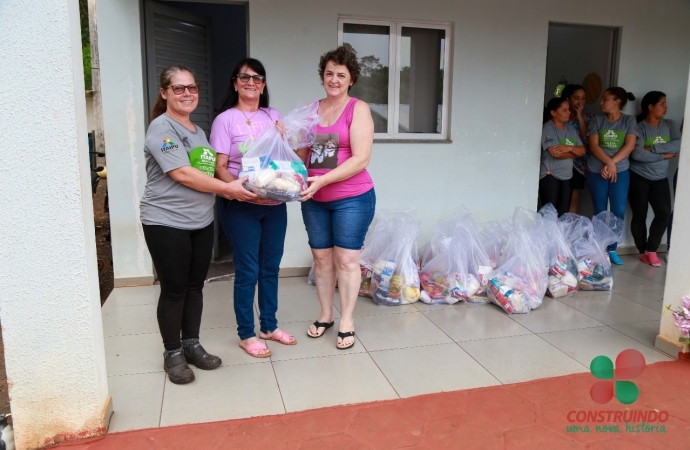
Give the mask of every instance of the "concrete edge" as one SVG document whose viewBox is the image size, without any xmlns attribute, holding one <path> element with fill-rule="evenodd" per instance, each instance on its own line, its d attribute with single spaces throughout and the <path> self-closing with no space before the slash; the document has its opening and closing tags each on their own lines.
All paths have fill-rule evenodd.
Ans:
<svg viewBox="0 0 690 450">
<path fill-rule="evenodd" d="M 142 286 L 153 285 L 155 280 L 153 275 L 148 276 L 134 277 L 122 277 L 114 279 L 114 288 L 134 286 Z"/>
<path fill-rule="evenodd" d="M 676 343 L 668 339 L 661 335 L 657 335 L 655 342 L 655 348 L 660 351 L 674 358 L 678 358 L 678 354 L 682 347 L 679 342 Z"/>
<path fill-rule="evenodd" d="M 101 412 L 101 423 L 104 430 L 106 434 L 108 433 L 111 419 L 114 412 L 112 397 L 109 395 L 103 408 Z"/>
</svg>

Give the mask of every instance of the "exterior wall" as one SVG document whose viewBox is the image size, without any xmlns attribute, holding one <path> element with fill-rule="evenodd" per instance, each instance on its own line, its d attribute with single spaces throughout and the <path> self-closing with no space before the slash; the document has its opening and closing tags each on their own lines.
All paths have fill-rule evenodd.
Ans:
<svg viewBox="0 0 690 450">
<path fill-rule="evenodd" d="M 674 209 L 672 239 L 672 254 L 668 265 L 664 296 L 664 308 L 669 307 L 674 310 L 679 310 L 682 305 L 682 295 L 690 295 L 690 280 L 687 275 L 690 271 L 690 175 L 690 139 L 683 139 L 681 147 L 681 153 L 679 157 L 679 174 Z M 678 350 L 680 334 L 675 325 L 672 314 L 663 314 L 661 319 L 660 332 L 656 340 L 656 347 L 674 356 Z M 685 116 L 690 118 L 690 85 L 686 95 L 687 101 L 685 111 Z"/>
<path fill-rule="evenodd" d="M 426 0 L 422 9 L 418 0 L 402 0 L 394 2 L 356 0 L 335 4 L 315 0 L 280 2 L 249 0 L 250 55 L 260 59 L 267 66 L 273 106 L 285 112 L 299 102 L 324 96 L 316 71 L 319 56 L 337 45 L 337 14 L 450 22 L 454 24 L 451 117 L 450 126 L 453 144 L 375 144 L 369 169 L 376 184 L 379 206 L 391 207 L 416 206 L 423 221 L 424 241 L 437 219 L 448 215 L 463 203 L 479 222 L 505 217 L 517 206 L 536 208 L 538 186 L 539 144 L 549 21 L 622 27 L 619 72 L 619 84 L 636 93 L 660 88 L 668 94 L 669 118 L 680 120 L 684 108 L 690 50 L 690 29 L 685 25 L 690 18 L 690 5 L 680 0 L 664 1 L 664 27 L 648 18 L 660 15 L 659 4 L 642 0 L 628 1 L 621 0 L 576 2 L 541 0 L 510 1 L 500 0 L 471 0 L 460 2 Z M 298 205 L 289 205 L 289 225 L 283 266 L 308 265 L 310 256 Z M 663 62 L 663 73 L 648 62 L 651 58 Z M 274 45 L 279 35 L 283 45 Z M 622 245 L 633 245 L 630 238 Z"/>
<path fill-rule="evenodd" d="M 300 102 L 324 96 L 316 71 L 319 56 L 337 45 L 337 14 L 447 22 L 454 24 L 450 127 L 452 143 L 420 144 L 376 143 L 369 168 L 377 187 L 379 207 L 417 206 L 423 225 L 422 241 L 427 238 L 435 222 L 463 203 L 479 222 L 502 218 L 518 206 L 537 208 L 539 146 L 549 21 L 622 27 L 618 83 L 636 94 L 659 88 L 668 94 L 669 118 L 680 120 L 684 109 L 690 48 L 686 44 L 690 39 L 690 5 L 682 0 L 667 0 L 662 10 L 658 4 L 643 0 L 585 0 L 575 3 L 562 0 L 469 0 L 462 2 L 427 0 L 422 8 L 417 0 L 380 1 L 358 0 L 336 3 L 308 0 L 284 2 L 249 0 L 250 56 L 258 58 L 267 66 L 272 105 L 285 113 Z M 132 0 L 98 0 L 99 16 L 104 10 L 109 20 L 99 23 L 111 209 L 115 277 L 148 276 L 152 269 L 138 224 L 138 201 L 144 181 L 143 152 L 144 122 L 139 11 Z M 298 204 L 290 204 L 288 233 L 282 267 L 309 266 L 311 258 Z M 648 18 L 664 15 L 664 27 Z M 662 61 L 663 72 L 648 61 Z M 633 245 L 629 236 L 623 245 Z"/>
<path fill-rule="evenodd" d="M 139 202 L 142 195 L 146 178 L 143 148 L 144 144 L 146 116 L 144 105 L 144 70 L 142 66 L 142 42 L 139 12 L 139 2 L 131 0 L 98 0 L 96 4 L 97 17 L 105 20 L 98 20 L 98 37 L 103 113 L 104 137 L 107 157 L 110 224 L 115 286 L 139 284 L 151 284 L 153 280 L 153 265 L 146 246 L 139 218 Z"/>
<path fill-rule="evenodd" d="M 0 106 L 4 113 L 0 125 L 5 147 L 0 157 L 0 307 L 8 382 L 17 448 L 22 449 L 42 447 L 62 440 L 87 437 L 105 432 L 102 416 L 109 400 L 107 387 L 88 158 L 87 128 L 78 4 L 73 0 L 3 0 L 0 10 L 0 56 L 5 74 Z"/>
</svg>

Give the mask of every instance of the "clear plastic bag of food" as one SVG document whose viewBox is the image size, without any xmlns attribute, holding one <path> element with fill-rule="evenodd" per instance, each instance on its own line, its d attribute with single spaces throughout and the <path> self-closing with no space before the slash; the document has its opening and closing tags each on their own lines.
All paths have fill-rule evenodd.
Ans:
<svg viewBox="0 0 690 450">
<path fill-rule="evenodd" d="M 577 261 L 564 238 L 556 220 L 557 216 L 551 216 L 544 221 L 543 232 L 547 242 L 547 254 L 549 281 L 547 291 L 547 295 L 553 298 L 557 298 L 576 293 L 578 289 L 578 274 Z"/>
<path fill-rule="evenodd" d="M 613 286 L 613 282 L 611 264 L 608 256 L 597 241 L 592 222 L 586 217 L 570 213 L 566 213 L 559 219 L 558 224 L 577 262 L 578 272 L 578 290 L 600 290 L 604 291 L 611 290 Z M 612 243 L 611 239 L 615 239 L 615 234 L 601 233 L 605 235 L 602 239 L 602 244 Z"/>
<path fill-rule="evenodd" d="M 462 264 L 457 264 L 461 270 L 460 277 L 465 288 L 465 296 L 463 296 L 463 300 L 473 303 L 488 303 L 487 291 L 490 274 L 494 270 L 491 266 L 491 261 L 481 241 L 479 231 L 474 222 L 470 223 L 466 220 L 456 229 L 454 237 L 457 244 L 457 258 L 463 259 Z"/>
<path fill-rule="evenodd" d="M 464 260 L 461 254 L 461 249 L 457 241 L 448 235 L 443 239 L 437 241 L 435 255 L 421 269 L 419 277 L 422 289 L 421 300 L 428 304 L 453 304 L 468 298 L 468 292 L 473 295 L 479 288 L 479 282 L 474 283 L 468 278 Z"/>
<path fill-rule="evenodd" d="M 420 221 L 410 218 L 401 220 L 393 234 L 390 244 L 381 254 L 374 267 L 371 279 L 370 295 L 378 305 L 393 306 L 414 303 L 420 299 L 420 283 L 418 262 L 417 239 L 420 233 Z"/>
<path fill-rule="evenodd" d="M 491 300 L 509 314 L 518 313 L 527 313 L 541 305 L 543 297 L 548 285 L 548 277 L 545 268 L 545 253 L 540 239 L 535 236 L 538 229 L 527 229 L 517 224 L 511 232 L 507 243 L 503 261 L 491 275 L 488 288 L 488 295 Z"/>
<path fill-rule="evenodd" d="M 296 108 L 283 118 L 285 128 L 283 136 L 275 125 L 270 128 L 256 140 L 242 158 L 242 169 L 238 177 L 250 177 L 244 184 L 245 188 L 255 193 L 258 197 L 281 202 L 296 201 L 300 199 L 302 191 L 307 188 L 307 170 L 305 164 L 297 155 L 294 150 L 311 144 L 314 140 L 314 128 L 319 121 L 317 113 L 318 105 L 316 102 L 316 110 L 313 106 Z"/>
<path fill-rule="evenodd" d="M 597 242 L 602 249 L 606 249 L 610 245 L 622 242 L 624 233 L 624 222 L 610 211 L 603 211 L 592 218 L 592 226 L 594 231 L 594 235 Z"/>
<path fill-rule="evenodd" d="M 500 222 L 492 221 L 480 225 L 480 234 L 483 245 L 489 258 L 490 264 L 494 270 L 498 267 L 504 247 L 507 241 L 508 233 L 508 227 Z"/>
</svg>

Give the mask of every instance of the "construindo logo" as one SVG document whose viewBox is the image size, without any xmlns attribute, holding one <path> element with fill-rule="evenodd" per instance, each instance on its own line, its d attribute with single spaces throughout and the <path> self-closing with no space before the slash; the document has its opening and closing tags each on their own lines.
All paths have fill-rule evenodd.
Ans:
<svg viewBox="0 0 690 450">
<path fill-rule="evenodd" d="M 605 404 L 611 401 L 615 395 L 618 401 L 623 404 L 632 404 L 638 399 L 639 393 L 637 385 L 633 382 L 628 380 L 636 378 L 641 375 L 645 368 L 645 360 L 643 355 L 639 351 L 632 349 L 627 349 L 618 354 L 614 365 L 610 358 L 602 355 L 595 357 L 590 364 L 590 368 L 592 375 L 602 381 L 598 381 L 590 388 L 590 395 L 593 401 L 599 404 Z"/>
</svg>

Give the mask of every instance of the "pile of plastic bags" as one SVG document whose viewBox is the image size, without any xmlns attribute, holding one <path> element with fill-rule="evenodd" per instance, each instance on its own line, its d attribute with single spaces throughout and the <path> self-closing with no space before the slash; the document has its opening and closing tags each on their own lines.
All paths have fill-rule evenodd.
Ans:
<svg viewBox="0 0 690 450">
<path fill-rule="evenodd" d="M 239 177 L 249 176 L 249 180 L 244 184 L 245 188 L 255 193 L 258 197 L 273 200 L 279 202 L 286 202 L 299 200 L 301 192 L 307 188 L 307 170 L 303 161 L 296 155 L 295 150 L 313 144 L 315 137 L 314 130 L 320 119 L 317 113 L 318 109 L 318 101 L 291 110 L 281 121 L 284 127 L 284 131 L 282 135 L 276 126 L 266 131 L 250 148 L 242 158 L 242 168 Z"/>
<path fill-rule="evenodd" d="M 546 246 L 546 255 L 548 263 L 548 269 L 549 281 L 547 291 L 547 295 L 553 298 L 559 298 L 567 295 L 576 293 L 578 289 L 578 273 L 577 262 L 564 237 L 558 225 L 558 218 L 556 210 L 550 203 L 538 211 L 542 218 L 542 236 Z"/>
</svg>

